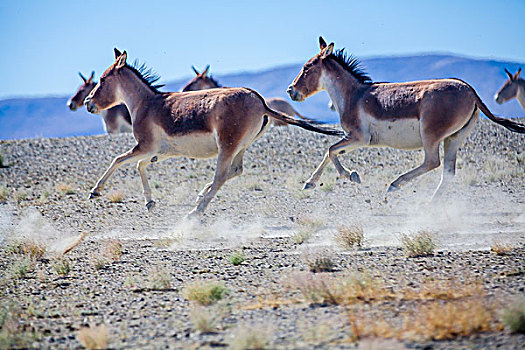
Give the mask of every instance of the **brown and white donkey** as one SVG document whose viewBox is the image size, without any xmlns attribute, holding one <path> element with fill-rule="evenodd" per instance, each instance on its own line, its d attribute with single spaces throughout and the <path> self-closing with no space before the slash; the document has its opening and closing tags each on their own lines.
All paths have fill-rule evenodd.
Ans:
<svg viewBox="0 0 525 350">
<path fill-rule="evenodd" d="M 126 163 L 137 162 L 137 168 L 141 178 L 144 192 L 146 206 L 149 210 L 154 206 L 146 172 L 147 165 L 174 156 L 185 156 L 193 158 L 208 158 L 217 157 L 217 164 L 213 181 L 205 186 L 199 194 L 197 200 L 197 205 L 189 214 L 203 211 L 225 181 L 241 174 L 244 152 L 268 127 L 270 117 L 310 130 L 330 135 L 344 135 L 342 131 L 316 126 L 302 120 L 297 120 L 269 108 L 264 100 L 256 91 L 246 88 L 229 88 L 213 89 L 191 92 L 160 92 L 150 83 L 158 78 L 126 63 L 127 53 L 115 50 L 116 61 L 102 75 L 99 82 L 86 99 L 85 103 L 89 112 L 96 113 L 122 103 L 126 105 L 131 114 L 133 133 L 138 145 L 116 158 L 91 191 L 90 198 L 98 196 L 109 178 L 117 168 Z"/>
<path fill-rule="evenodd" d="M 400 149 L 423 149 L 425 158 L 422 165 L 398 177 L 389 187 L 389 191 L 396 190 L 407 182 L 435 168 L 440 165 L 439 149 L 440 142 L 444 141 L 444 167 L 441 181 L 433 196 L 441 195 L 446 185 L 455 172 L 457 150 L 475 125 L 480 110 L 491 120 L 514 132 L 525 133 L 525 126 L 516 122 L 494 116 L 470 85 L 458 79 L 440 79 L 398 83 L 373 83 L 370 79 L 360 68 L 358 60 L 351 56 L 346 56 L 344 49 L 334 52 L 334 43 L 328 44 L 320 37 L 320 53 L 306 62 L 297 76 L 287 90 L 293 100 L 301 101 L 323 90 L 327 91 L 340 117 L 341 126 L 348 133 L 343 139 L 330 147 L 320 164 L 305 184 L 305 189 L 314 187 L 325 167 L 332 160 L 340 176 L 356 182 L 361 182 L 357 172 L 350 171 L 341 165 L 338 155 L 360 147 L 374 147 L 387 146 Z"/>
<path fill-rule="evenodd" d="M 124 104 L 120 104 L 109 109 L 101 111 L 100 114 L 103 120 L 105 130 L 109 134 L 115 134 L 127 132 L 132 132 L 131 118 L 128 110 Z M 82 106 L 83 106 L 85 98 L 86 98 L 96 85 L 97 84 L 93 81 L 94 75 L 94 70 L 89 79 L 86 79 L 80 72 L 79 75 L 83 81 L 83 83 L 72 97 L 68 100 L 67 105 L 73 112 Z"/>
<path fill-rule="evenodd" d="M 196 76 L 183 87 L 182 92 L 195 91 L 213 88 L 218 88 L 222 86 L 210 75 L 208 75 L 209 68 L 209 64 L 203 72 L 199 73 L 193 65 L 192 68 L 196 75 Z M 283 113 L 289 116 L 294 117 L 295 114 L 302 119 L 314 123 L 318 124 L 318 122 L 302 115 L 294 109 L 292 105 L 284 99 L 276 97 L 274 98 L 265 98 L 266 103 L 270 108 Z M 272 118 L 272 124 L 276 126 L 282 126 L 289 124 Z"/>
</svg>

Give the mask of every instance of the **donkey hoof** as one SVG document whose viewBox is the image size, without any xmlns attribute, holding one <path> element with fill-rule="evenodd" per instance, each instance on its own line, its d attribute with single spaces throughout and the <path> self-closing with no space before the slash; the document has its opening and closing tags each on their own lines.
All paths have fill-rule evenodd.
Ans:
<svg viewBox="0 0 525 350">
<path fill-rule="evenodd" d="M 187 215 L 186 213 L 185 219 L 189 219 L 195 217 L 196 217 L 203 213 L 203 210 L 198 209 L 198 207 L 193 208 Z"/>
<path fill-rule="evenodd" d="M 89 195 L 89 199 L 93 199 L 100 196 L 100 194 L 99 193 L 95 191 L 91 191 Z"/>
<path fill-rule="evenodd" d="M 150 201 L 146 203 L 146 207 L 148 211 L 150 211 L 154 208 L 156 203 L 154 202 L 156 201 L 151 200 Z"/>
<path fill-rule="evenodd" d="M 359 174 L 357 172 L 353 171 L 350 175 L 350 181 L 353 182 L 360 184 L 361 182 Z"/>
<path fill-rule="evenodd" d="M 312 189 L 316 187 L 316 184 L 314 183 L 308 182 L 304 184 L 303 189 L 304 190 Z"/>
<path fill-rule="evenodd" d="M 397 186 L 396 186 L 392 184 L 391 184 L 388 189 L 387 192 L 392 192 L 397 191 L 401 188 Z"/>
</svg>

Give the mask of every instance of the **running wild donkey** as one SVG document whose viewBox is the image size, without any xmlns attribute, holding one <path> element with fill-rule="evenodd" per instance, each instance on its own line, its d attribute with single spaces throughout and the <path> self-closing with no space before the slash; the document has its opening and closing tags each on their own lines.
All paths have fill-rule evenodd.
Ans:
<svg viewBox="0 0 525 350">
<path fill-rule="evenodd" d="M 192 68 L 196 75 L 182 90 L 184 92 L 201 90 L 221 87 L 217 81 L 211 76 L 207 74 L 210 66 L 208 65 L 202 73 L 199 73 L 193 65 Z M 266 98 L 265 100 L 268 106 L 272 109 L 283 113 L 293 117 L 296 115 L 302 119 L 312 123 L 319 124 L 314 120 L 306 117 L 297 112 L 290 103 L 283 99 L 278 97 L 274 98 Z M 288 125 L 288 123 L 273 119 L 272 120 L 273 125 L 280 126 Z"/>
<path fill-rule="evenodd" d="M 108 134 L 115 134 L 132 131 L 131 118 L 128 110 L 124 104 L 119 104 L 107 110 L 100 111 L 100 114 L 103 120 L 105 129 Z M 74 111 L 83 105 L 85 99 L 97 84 L 93 81 L 94 75 L 94 70 L 89 79 L 86 79 L 80 72 L 79 75 L 83 81 L 83 83 L 78 89 L 76 93 L 68 100 L 67 105 L 72 111 Z"/>
<path fill-rule="evenodd" d="M 310 130 L 330 135 L 344 135 L 341 131 L 315 126 L 305 121 L 296 120 L 269 108 L 262 97 L 256 91 L 246 88 L 226 88 L 205 90 L 193 92 L 182 92 L 160 93 L 152 83 L 159 78 L 126 63 L 127 55 L 125 51 L 121 53 L 115 49 L 116 61 L 105 71 L 97 85 L 85 100 L 87 110 L 93 114 L 124 102 L 131 113 L 133 133 L 138 144 L 127 152 L 115 158 L 109 167 L 91 191 L 90 198 L 98 196 L 109 178 L 117 168 L 126 163 L 137 162 L 137 168 L 141 178 L 144 192 L 146 206 L 149 210 L 154 206 L 146 172 L 147 165 L 174 156 L 185 156 L 193 158 L 206 158 L 217 157 L 217 165 L 213 182 L 206 185 L 198 195 L 196 206 L 189 214 L 203 211 L 220 188 L 226 181 L 242 173 L 242 164 L 244 152 L 268 127 L 268 117 L 274 118 Z"/>
<path fill-rule="evenodd" d="M 494 116 L 488 109 L 471 86 L 458 79 L 441 79 L 399 83 L 373 83 L 370 79 L 360 68 L 358 60 L 351 56 L 346 56 L 344 49 L 333 52 L 334 44 L 329 45 L 320 37 L 320 53 L 306 62 L 297 76 L 287 90 L 293 100 L 301 101 L 323 90 L 327 91 L 340 117 L 340 124 L 347 134 L 343 139 L 330 147 L 320 164 L 305 184 L 305 189 L 313 188 L 322 174 L 324 167 L 332 160 L 340 176 L 359 183 L 360 179 L 356 171 L 350 171 L 341 165 L 338 155 L 360 147 L 387 146 L 400 149 L 424 149 L 424 163 L 396 179 L 389 187 L 389 191 L 396 190 L 407 182 L 440 166 L 439 147 L 440 142 L 444 141 L 444 167 L 441 181 L 433 197 L 441 195 L 455 171 L 457 150 L 476 123 L 480 110 L 491 120 L 514 132 L 525 133 L 525 125 Z"/>
<path fill-rule="evenodd" d="M 521 68 L 513 75 L 506 69 L 505 70 L 506 74 L 508 75 L 509 79 L 498 92 L 495 96 L 495 99 L 497 103 L 501 104 L 515 98 L 517 99 L 523 109 L 525 110 L 525 79 L 520 78 Z"/>
</svg>

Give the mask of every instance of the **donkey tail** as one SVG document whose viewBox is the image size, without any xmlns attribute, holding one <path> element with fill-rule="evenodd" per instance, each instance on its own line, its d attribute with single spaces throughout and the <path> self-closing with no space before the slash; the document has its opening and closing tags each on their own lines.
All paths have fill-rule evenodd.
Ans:
<svg viewBox="0 0 525 350">
<path fill-rule="evenodd" d="M 504 127 L 513 132 L 520 133 L 525 133 L 525 125 L 520 123 L 515 122 L 511 120 L 495 116 L 488 108 L 483 102 L 472 87 L 476 100 L 476 106 L 492 121 L 503 126 Z"/>
<path fill-rule="evenodd" d="M 294 108 L 294 114 L 298 116 L 300 118 L 312 124 L 317 124 L 315 125 L 323 124 L 323 122 L 318 121 L 302 115 L 297 111 Z"/>
<path fill-rule="evenodd" d="M 248 90 L 258 96 L 262 103 L 266 111 L 266 114 L 271 117 L 284 122 L 288 124 L 295 125 L 307 130 L 313 131 L 319 133 L 334 136 L 344 136 L 347 134 L 343 131 L 327 127 L 320 127 L 315 125 L 311 122 L 305 120 L 301 120 L 293 118 L 283 113 L 274 110 L 269 107 L 263 97 L 256 91 L 252 89 L 246 88 Z"/>
</svg>

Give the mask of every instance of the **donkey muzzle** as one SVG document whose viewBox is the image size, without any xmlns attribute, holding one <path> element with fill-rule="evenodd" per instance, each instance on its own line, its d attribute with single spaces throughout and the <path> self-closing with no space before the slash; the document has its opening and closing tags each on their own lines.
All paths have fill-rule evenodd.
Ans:
<svg viewBox="0 0 525 350">
<path fill-rule="evenodd" d="M 292 85 L 290 85 L 287 90 L 287 92 L 292 100 L 295 101 L 302 101 L 302 99 L 299 92 L 294 89 Z"/>
<path fill-rule="evenodd" d="M 96 107 L 94 102 L 93 102 L 89 97 L 85 99 L 84 104 L 89 112 L 91 113 L 95 113 L 95 115 L 98 111 L 97 107 Z"/>
<path fill-rule="evenodd" d="M 75 111 L 77 108 L 77 106 L 73 101 L 69 100 L 66 105 L 67 105 L 67 106 L 70 110 Z"/>
</svg>

